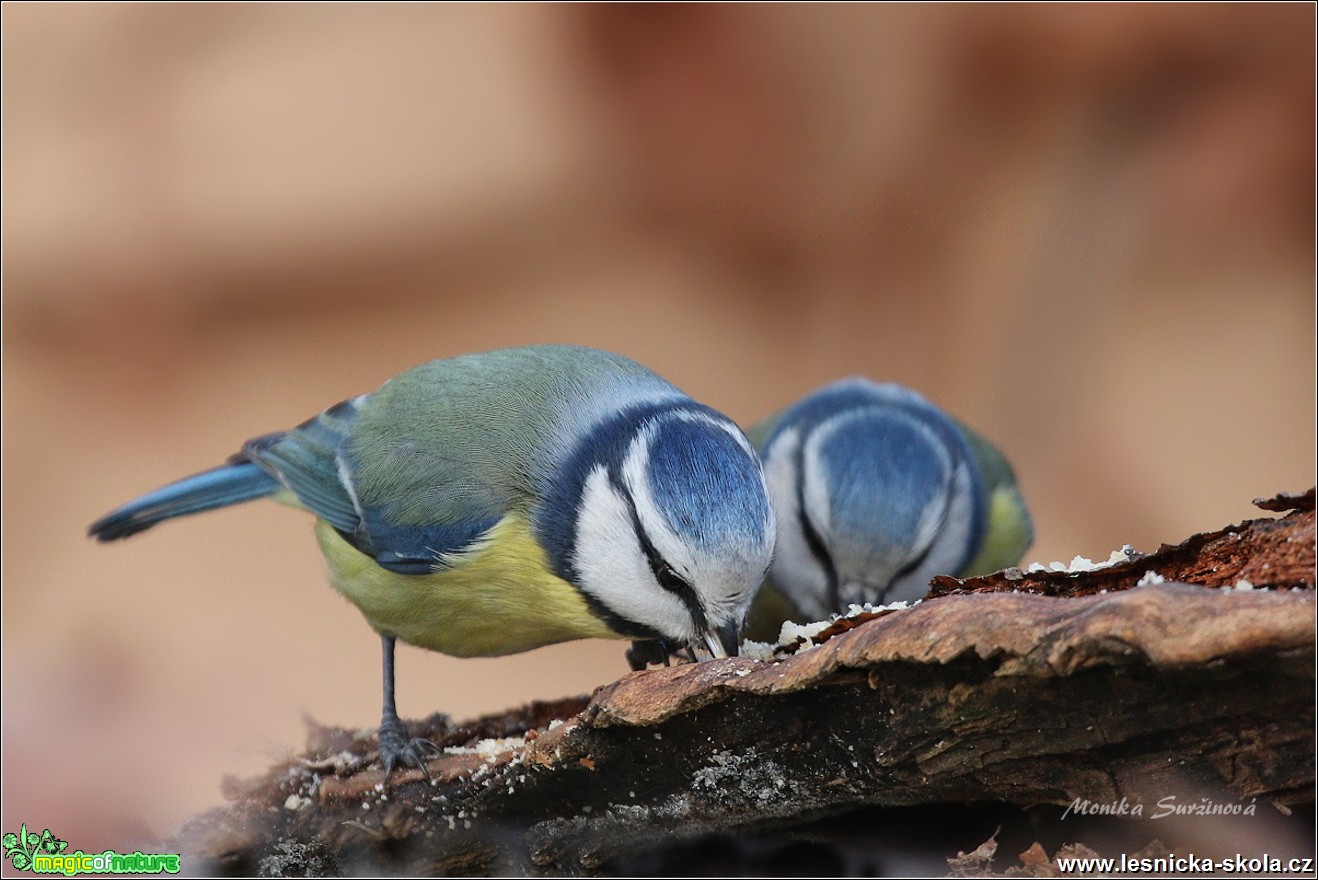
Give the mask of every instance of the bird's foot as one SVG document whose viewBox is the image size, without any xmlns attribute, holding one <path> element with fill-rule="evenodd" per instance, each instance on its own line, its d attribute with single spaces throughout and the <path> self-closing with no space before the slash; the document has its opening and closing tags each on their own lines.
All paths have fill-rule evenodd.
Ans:
<svg viewBox="0 0 1318 880">
<path fill-rule="evenodd" d="M 440 748 L 430 740 L 422 738 L 411 738 L 404 723 L 398 717 L 385 717 L 381 723 L 379 731 L 379 757 L 385 772 L 386 783 L 397 767 L 414 767 L 420 769 L 426 777 L 430 779 L 426 759 L 441 753 Z"/>
<path fill-rule="evenodd" d="M 693 651 L 688 647 L 679 647 L 666 640 L 653 640 L 641 641 L 633 641 L 626 653 L 626 658 L 633 672 L 643 670 L 652 665 L 662 665 L 666 667 L 671 665 L 671 658 L 674 657 L 694 663 L 697 659 Z"/>
</svg>

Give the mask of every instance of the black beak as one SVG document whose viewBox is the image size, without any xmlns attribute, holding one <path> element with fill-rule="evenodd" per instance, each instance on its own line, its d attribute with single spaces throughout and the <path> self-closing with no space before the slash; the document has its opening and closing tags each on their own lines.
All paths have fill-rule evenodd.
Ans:
<svg viewBox="0 0 1318 880">
<path fill-rule="evenodd" d="M 738 656 L 740 641 L 740 625 L 734 621 L 719 627 L 710 629 L 705 634 L 705 646 L 715 658 Z"/>
</svg>

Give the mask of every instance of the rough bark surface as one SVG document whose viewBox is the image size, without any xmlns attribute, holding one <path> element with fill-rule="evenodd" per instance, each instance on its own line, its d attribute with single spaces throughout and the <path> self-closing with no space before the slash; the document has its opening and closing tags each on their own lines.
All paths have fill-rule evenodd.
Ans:
<svg viewBox="0 0 1318 880">
<path fill-rule="evenodd" d="M 233 805 L 193 819 L 175 841 L 197 870 L 275 875 L 383 872 L 433 874 L 573 874 L 682 868 L 653 854 L 714 835 L 753 840 L 814 836 L 863 809 L 990 802 L 1018 807 L 1179 800 L 1311 805 L 1314 793 L 1314 505 L 1313 492 L 1260 503 L 1286 516 L 1255 520 L 1094 571 L 1007 572 L 967 581 L 939 578 L 928 600 L 905 610 L 843 621 L 816 639 L 823 643 L 774 663 L 734 658 L 631 673 L 587 698 L 539 704 L 458 726 L 439 715 L 411 727 L 451 750 L 430 763 L 428 780 L 418 771 L 398 772 L 387 784 L 370 750 L 375 740 L 332 728 L 315 729 L 305 755 L 257 779 L 228 786 Z M 1021 856 L 1024 871 L 1042 856 L 1032 848 Z"/>
</svg>

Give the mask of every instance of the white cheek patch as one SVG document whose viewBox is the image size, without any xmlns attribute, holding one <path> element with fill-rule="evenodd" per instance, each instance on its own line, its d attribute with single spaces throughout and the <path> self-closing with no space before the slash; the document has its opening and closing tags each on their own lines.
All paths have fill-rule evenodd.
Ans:
<svg viewBox="0 0 1318 880">
<path fill-rule="evenodd" d="M 606 469 L 601 466 L 592 470 L 586 480 L 578 510 L 573 563 L 580 577 L 582 589 L 620 617 L 655 630 L 670 638 L 686 642 L 692 635 L 691 618 L 680 599 L 657 585 L 634 530 L 632 515 L 625 500 L 611 485 Z"/>
<path fill-rule="evenodd" d="M 832 528 L 832 517 L 829 475 L 820 454 L 820 449 L 830 436 L 841 425 L 825 423 L 813 432 L 807 441 L 802 459 L 804 467 L 802 493 L 808 518 L 827 546 L 831 546 Z"/>
<path fill-rule="evenodd" d="M 776 518 L 777 541 L 770 572 L 775 585 L 790 596 L 803 614 L 820 619 L 829 613 L 829 579 L 827 573 L 810 548 L 801 525 L 798 486 L 802 476 L 797 467 L 797 452 L 801 443 L 800 431 L 794 428 L 783 431 L 766 450 L 764 461 L 765 476 Z"/>
<path fill-rule="evenodd" d="M 691 586 L 703 609 L 707 624 L 717 626 L 742 620 L 764 576 L 772 551 L 774 520 L 771 506 L 766 506 L 764 521 L 758 525 L 763 539 L 742 547 L 726 545 L 715 552 L 709 552 L 675 532 L 656 499 L 650 475 L 650 448 L 660 427 L 646 426 L 632 443 L 622 467 L 623 482 L 632 496 L 641 526 L 654 548 L 667 564 Z M 753 448 L 734 424 L 702 413 L 680 412 L 667 417 L 701 424 L 724 432 L 733 438 L 752 463 L 757 461 Z M 690 611 L 685 610 L 686 627 L 698 639 L 704 634 L 695 633 Z"/>
<path fill-rule="evenodd" d="M 916 569 L 891 584 L 886 597 L 887 601 L 923 597 L 928 589 L 928 582 L 933 576 L 941 574 L 957 574 L 970 558 L 975 495 L 972 475 L 967 462 L 958 460 L 950 487 L 942 505 L 930 505 L 921 520 L 921 531 L 942 529 L 929 537 L 933 544 L 925 560 Z M 936 522 L 926 523 L 932 516 L 934 506 L 940 516 Z"/>
<path fill-rule="evenodd" d="M 654 500 L 647 474 L 648 470 L 649 445 L 654 435 L 654 428 L 647 426 L 632 443 L 622 466 L 622 478 L 634 502 L 638 518 L 653 546 L 678 575 L 690 584 L 696 569 L 696 562 L 693 551 L 674 534 Z"/>
<path fill-rule="evenodd" d="M 940 537 L 939 533 L 946 520 L 950 499 L 950 491 L 941 493 L 926 505 L 920 516 L 911 550 L 912 557 L 924 552 L 926 548 L 930 548 L 929 557 L 933 556 L 932 550 L 935 542 Z"/>
</svg>

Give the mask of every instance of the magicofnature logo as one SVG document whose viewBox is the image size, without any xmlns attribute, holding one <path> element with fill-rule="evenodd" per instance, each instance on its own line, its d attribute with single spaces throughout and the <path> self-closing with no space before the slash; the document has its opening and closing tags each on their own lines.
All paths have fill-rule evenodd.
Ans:
<svg viewBox="0 0 1318 880">
<path fill-rule="evenodd" d="M 82 873 L 138 874 L 179 873 L 181 857 L 177 854 L 148 854 L 140 852 L 121 854 L 111 850 L 90 854 L 79 851 L 66 853 L 68 842 L 54 837 L 48 828 L 40 834 L 31 832 L 23 825 L 18 833 L 3 834 L 4 858 L 9 860 L 15 869 L 28 870 L 41 874 L 59 874 L 70 876 Z"/>
</svg>

